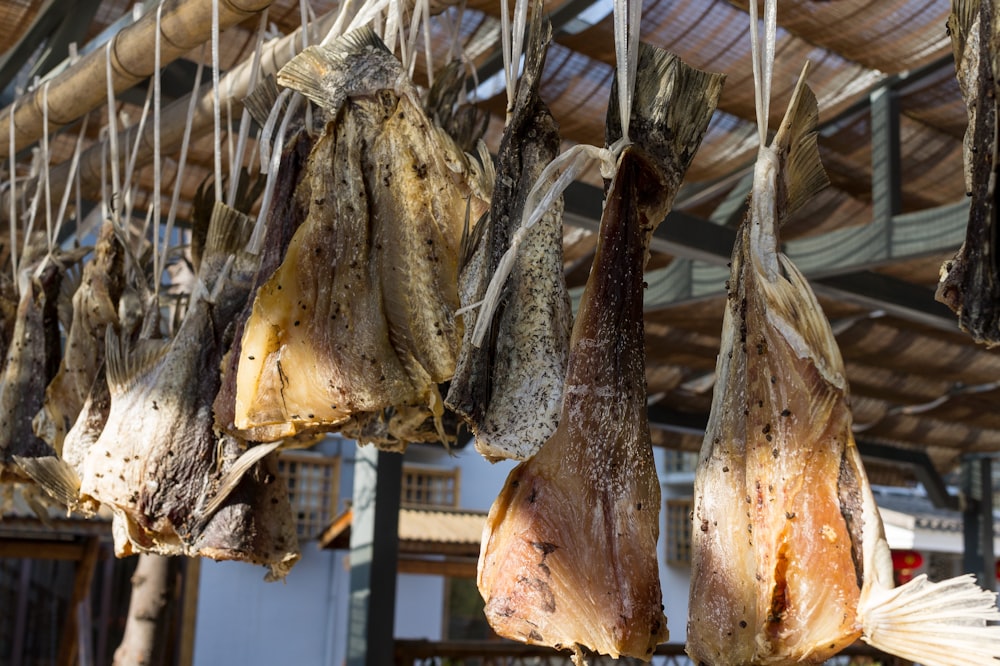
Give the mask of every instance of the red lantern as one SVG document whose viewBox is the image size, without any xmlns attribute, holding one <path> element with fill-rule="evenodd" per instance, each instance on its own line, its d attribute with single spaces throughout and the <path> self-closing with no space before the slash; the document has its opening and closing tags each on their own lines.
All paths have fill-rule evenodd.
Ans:
<svg viewBox="0 0 1000 666">
<path fill-rule="evenodd" d="M 913 550 L 892 550 L 892 556 L 893 568 L 897 570 L 911 570 L 919 568 L 923 564 L 924 558 L 920 552 Z"/>
<path fill-rule="evenodd" d="M 896 584 L 904 584 L 913 578 L 913 571 L 921 566 L 924 560 L 922 554 L 914 550 L 895 550 L 891 552 Z"/>
</svg>

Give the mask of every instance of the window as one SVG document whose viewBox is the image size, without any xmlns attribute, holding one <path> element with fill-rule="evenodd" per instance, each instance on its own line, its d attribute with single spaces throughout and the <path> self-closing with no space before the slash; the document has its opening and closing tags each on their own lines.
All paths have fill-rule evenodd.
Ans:
<svg viewBox="0 0 1000 666">
<path fill-rule="evenodd" d="M 698 453 L 668 449 L 665 451 L 664 470 L 667 473 L 694 473 L 697 467 Z"/>
<path fill-rule="evenodd" d="M 401 499 L 402 506 L 436 507 L 441 508 L 457 508 L 459 504 L 459 468 L 443 469 L 435 467 L 426 467 L 414 465 L 404 465 Z"/>
<path fill-rule="evenodd" d="M 329 525 L 335 517 L 339 493 L 340 457 L 328 457 L 300 452 L 283 452 L 278 459 L 278 468 L 287 485 L 293 513 L 295 518 L 297 535 L 300 540 L 313 539 Z"/>
<path fill-rule="evenodd" d="M 690 564 L 692 544 L 691 531 L 691 517 L 693 509 L 693 497 L 669 499 L 666 503 L 666 560 L 669 564 L 682 565 Z"/>
</svg>

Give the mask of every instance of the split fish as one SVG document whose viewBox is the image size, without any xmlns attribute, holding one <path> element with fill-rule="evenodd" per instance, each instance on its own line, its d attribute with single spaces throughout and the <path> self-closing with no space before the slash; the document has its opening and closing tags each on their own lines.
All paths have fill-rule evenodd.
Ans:
<svg viewBox="0 0 1000 666">
<path fill-rule="evenodd" d="M 99 367 L 103 364 L 105 331 L 109 325 L 117 325 L 118 302 L 124 287 L 124 256 L 123 247 L 116 237 L 113 224 L 107 220 L 102 227 L 91 260 L 85 264 L 79 284 L 72 298 L 72 315 L 65 342 L 65 350 L 55 377 L 46 389 L 43 407 L 34 418 L 33 426 L 35 434 L 44 440 L 61 456 L 63 450 L 63 440 L 75 421 L 90 391 Z"/>
<path fill-rule="evenodd" d="M 996 3 L 989 0 L 953 0 L 948 26 L 953 48 L 958 82 L 968 110 L 969 123 L 963 145 L 966 190 L 971 202 L 965 240 L 955 256 L 941 267 L 936 298 L 958 314 L 959 325 L 977 341 L 991 347 L 1000 344 L 1000 265 L 997 258 L 1000 247 L 997 243 L 997 211 L 995 174 L 998 166 L 998 70 L 1000 66 L 1000 26 Z"/>
<path fill-rule="evenodd" d="M 422 408 L 439 423 L 443 408 L 436 384 L 452 377 L 462 329 L 453 312 L 457 309 L 457 255 L 470 188 L 468 160 L 425 115 L 414 87 L 400 64 L 369 28 L 350 33 L 332 47 L 309 47 L 279 71 L 278 82 L 297 90 L 322 107 L 330 119 L 310 154 L 305 177 L 309 183 L 308 216 L 292 238 L 282 264 L 258 291 L 243 336 L 237 378 L 234 423 L 239 432 L 269 427 L 276 438 L 315 428 L 336 429 L 357 415 L 395 407 Z M 472 196 L 477 213 L 485 206 Z"/>
<path fill-rule="evenodd" d="M 0 382 L 0 481 L 32 481 L 16 461 L 17 457 L 31 458 L 55 455 L 54 450 L 43 440 L 36 436 L 32 428 L 32 420 L 43 404 L 45 388 L 57 373 L 60 361 L 60 335 L 57 306 L 62 281 L 69 257 L 46 255 L 38 266 L 29 269 L 23 283 L 11 341 Z"/>
<path fill-rule="evenodd" d="M 256 268 L 256 258 L 243 250 L 252 225 L 246 216 L 220 203 L 216 205 L 199 268 L 197 286 L 178 331 L 170 341 L 144 338 L 132 345 L 109 329 L 106 354 L 107 376 L 111 402 L 104 429 L 86 454 L 79 493 L 84 500 L 92 498 L 111 509 L 115 517 L 115 549 L 119 556 L 140 552 L 240 560 L 269 565 L 272 577 L 282 577 L 298 557 L 294 526 L 287 494 L 280 491 L 280 482 L 266 468 L 273 447 L 249 447 L 241 440 L 215 431 L 212 404 L 219 392 L 219 366 L 232 334 L 231 322 L 246 300 Z"/>
<path fill-rule="evenodd" d="M 583 647 L 605 654 L 650 659 L 657 644 L 667 639 L 656 550 L 659 527 L 660 486 L 654 463 L 646 411 L 643 317 L 643 273 L 652 232 L 668 211 L 685 172 L 700 143 L 721 92 L 722 76 L 695 71 L 667 52 L 640 43 L 630 132 L 633 143 L 623 150 L 606 198 L 595 258 L 573 328 L 561 416 L 557 429 L 532 458 L 514 468 L 490 511 L 484 528 L 477 580 L 491 627 L 501 636 L 573 651 L 579 664 Z M 615 102 L 608 110 L 608 145 L 615 143 L 621 134 Z"/>
<path fill-rule="evenodd" d="M 785 665 L 822 662 L 859 638 L 879 649 L 931 666 L 982 666 L 1000 655 L 1000 627 L 985 627 L 986 620 L 1000 619 L 993 597 L 965 577 L 934 584 L 923 575 L 894 590 L 891 558 L 879 513 L 854 440 L 846 372 L 833 332 L 805 278 L 778 247 L 778 229 L 784 219 L 827 183 L 816 144 L 817 102 L 804 82 L 804 71 L 779 129 L 769 147 L 762 144 L 757 160 L 750 206 L 734 247 L 712 408 L 699 459 L 694 488 L 692 568 L 686 650 L 696 663 L 714 666 Z"/>
<path fill-rule="evenodd" d="M 562 197 L 558 198 L 521 243 L 514 266 L 502 293 L 486 339 L 480 347 L 473 342 L 476 315 L 474 308 L 466 313 L 464 341 L 445 404 L 464 418 L 475 435 L 476 449 L 489 460 L 530 458 L 555 430 L 558 422 L 568 355 L 572 314 L 563 269 L 562 240 Z M 558 155 L 560 143 L 558 126 L 537 93 L 552 27 L 542 19 L 541 2 L 534 3 L 525 70 L 518 84 L 516 99 L 498 151 L 496 179 L 489 212 L 478 223 L 472 237 L 474 246 L 461 271 L 460 296 L 464 306 L 483 301 L 489 283 L 521 222 L 529 192 L 545 167 Z"/>
</svg>

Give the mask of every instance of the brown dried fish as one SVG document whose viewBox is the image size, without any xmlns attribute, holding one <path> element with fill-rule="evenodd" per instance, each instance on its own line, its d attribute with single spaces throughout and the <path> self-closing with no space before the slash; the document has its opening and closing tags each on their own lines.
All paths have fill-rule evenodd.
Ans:
<svg viewBox="0 0 1000 666">
<path fill-rule="evenodd" d="M 803 275 L 778 249 L 778 228 L 783 220 L 826 182 L 816 143 L 817 100 L 801 80 L 773 143 L 759 152 L 750 208 L 733 250 L 731 288 L 725 316 L 713 404 L 696 474 L 687 651 L 695 662 L 719 666 L 786 665 L 820 663 L 860 637 L 877 648 L 932 666 L 969 666 L 994 662 L 1000 651 L 1000 627 L 985 627 L 986 621 L 1000 619 L 993 594 L 982 591 L 966 577 L 933 584 L 923 576 L 893 590 L 892 564 L 880 517 L 854 441 L 845 368 L 831 329 Z"/>
<path fill-rule="evenodd" d="M 112 401 L 103 433 L 90 449 L 84 464 L 80 494 L 108 506 L 117 518 L 116 551 L 121 556 L 136 552 L 195 555 L 268 564 L 274 577 L 282 577 L 298 556 L 288 495 L 270 489 L 271 477 L 260 468 L 260 460 L 275 447 L 246 447 L 241 440 L 216 434 L 211 406 L 219 390 L 219 374 L 205 370 L 217 368 L 230 341 L 226 337 L 230 322 L 246 301 L 256 267 L 256 258 L 243 251 L 251 226 L 248 217 L 217 203 L 198 274 L 198 291 L 192 296 L 180 329 L 170 342 L 142 339 L 130 350 L 112 330 L 108 332 L 107 375 Z"/>
<path fill-rule="evenodd" d="M 702 138 L 721 91 L 722 77 L 691 69 L 666 52 L 644 44 L 640 47 L 630 134 L 635 143 L 624 149 L 607 196 L 595 259 L 574 325 L 561 419 L 557 429 L 536 454 L 511 472 L 486 521 L 479 563 L 478 583 L 490 624 L 498 634 L 530 643 L 573 649 L 579 661 L 582 646 L 616 657 L 623 655 L 649 659 L 656 645 L 667 637 L 656 554 L 660 492 L 647 422 L 643 332 L 643 273 L 652 231 L 667 213 L 682 178 Z M 621 135 L 616 104 L 608 112 L 608 144 L 614 143 Z"/>
<path fill-rule="evenodd" d="M 65 351 L 55 377 L 46 389 L 43 407 L 34 418 L 33 426 L 35 434 L 47 442 L 58 454 L 62 456 L 64 438 L 76 420 L 92 386 L 99 367 L 103 364 L 106 327 L 118 323 L 117 312 L 118 302 L 124 287 L 124 253 L 122 245 L 116 238 L 113 224 L 108 220 L 101 229 L 92 258 L 83 268 L 81 280 L 72 298 L 72 320 L 65 342 Z"/>
<path fill-rule="evenodd" d="M 37 269 L 29 269 L 30 273 L 20 298 L 11 342 L 0 382 L 0 481 L 27 481 L 31 480 L 15 461 L 15 456 L 34 457 L 50 455 L 54 453 L 50 446 L 33 433 L 31 421 L 42 405 L 46 386 L 57 372 L 60 355 L 60 336 L 57 311 L 57 301 L 64 270 L 48 255 Z"/>
<path fill-rule="evenodd" d="M 436 384 L 452 377 L 461 329 L 453 316 L 457 305 L 457 253 L 469 192 L 467 160 L 426 116 L 402 66 L 368 28 L 346 36 L 333 47 L 309 47 L 279 72 L 279 83 L 297 89 L 324 108 L 331 120 L 310 154 L 307 176 L 310 194 L 308 217 L 293 237 L 281 266 L 259 290 L 244 333 L 238 371 L 234 424 L 240 432 L 270 426 L 280 437 L 315 428 L 336 428 L 358 413 L 378 412 L 390 406 L 424 407 L 427 416 L 439 416 L 443 410 Z"/>
<path fill-rule="evenodd" d="M 528 459 L 552 435 L 558 422 L 567 363 L 572 315 L 563 269 L 562 242 L 562 200 L 561 196 L 525 236 L 493 317 L 487 338 L 480 347 L 474 343 L 475 309 L 465 315 L 465 334 L 458 364 L 445 401 L 446 406 L 463 416 L 475 435 L 476 449 L 492 462 L 503 458 Z M 460 296 L 464 306 L 480 303 L 521 221 L 529 192 L 543 170 L 558 154 L 560 142 L 557 124 L 537 93 L 552 27 L 543 17 L 541 2 L 536 2 L 530 29 L 526 68 L 518 84 L 516 99 L 497 156 L 497 174 L 489 213 L 479 221 L 473 236 L 475 244 L 460 277 Z"/>
<path fill-rule="evenodd" d="M 942 265 L 936 298 L 958 314 L 959 325 L 977 341 L 991 347 L 1000 344 L 1000 267 L 998 263 L 996 186 L 995 175 L 998 164 L 998 70 L 1000 54 L 1000 26 L 996 3 L 989 0 L 953 0 L 948 25 L 954 53 L 958 82 L 967 106 L 969 121 L 963 144 L 966 191 L 971 200 L 966 238 L 955 257 Z"/>
</svg>

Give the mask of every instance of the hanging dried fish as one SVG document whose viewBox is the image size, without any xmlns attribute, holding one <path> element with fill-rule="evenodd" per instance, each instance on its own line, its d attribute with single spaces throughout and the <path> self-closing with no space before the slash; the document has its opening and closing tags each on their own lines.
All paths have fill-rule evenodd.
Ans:
<svg viewBox="0 0 1000 666">
<path fill-rule="evenodd" d="M 461 329 L 455 320 L 458 246 L 469 194 L 467 161 L 447 136 L 427 119 L 406 72 L 368 28 L 350 34 L 332 47 L 309 47 L 279 73 L 279 83 L 297 89 L 322 107 L 331 119 L 310 155 L 306 176 L 309 182 L 309 213 L 290 243 L 282 264 L 258 292 L 243 337 L 238 371 L 234 423 L 241 432 L 270 426 L 280 437 L 315 428 L 337 428 L 358 413 L 377 412 L 391 406 L 420 407 L 439 420 L 444 408 L 435 384 L 452 377 Z"/>
<path fill-rule="evenodd" d="M 63 440 L 77 418 L 93 383 L 99 367 L 103 364 L 105 331 L 109 325 L 118 325 L 117 308 L 124 285 L 124 256 L 123 247 L 116 237 L 113 225 L 108 220 L 102 227 L 91 260 L 84 266 L 79 285 L 75 290 L 72 300 L 72 320 L 66 336 L 65 351 L 55 377 L 46 389 L 43 407 L 33 419 L 34 432 L 61 456 L 63 451 Z"/>
<path fill-rule="evenodd" d="M 236 319 L 232 346 L 223 361 L 221 387 L 213 407 L 218 427 L 232 434 L 239 434 L 252 441 L 271 441 L 283 438 L 287 433 L 285 425 L 252 427 L 239 432 L 234 424 L 237 386 L 237 375 L 245 328 L 253 307 L 253 297 L 280 265 L 293 235 L 305 218 L 308 208 L 309 194 L 308 179 L 302 179 L 313 143 L 307 132 L 299 131 L 285 145 L 276 177 L 277 181 L 268 218 L 259 266 L 250 298 Z"/>
<path fill-rule="evenodd" d="M 445 404 L 464 417 L 475 434 L 476 449 L 489 460 L 530 458 L 555 430 L 561 409 L 562 385 L 565 378 L 572 315 L 563 270 L 562 243 L 562 200 L 560 196 L 536 225 L 525 235 L 487 336 L 480 347 L 474 343 L 475 309 L 466 312 L 464 342 Z M 543 17 L 541 2 L 535 2 L 525 69 L 519 82 L 516 100 L 503 136 L 497 158 L 497 174 L 489 213 L 477 223 L 461 276 L 460 294 L 463 305 L 469 306 L 483 301 L 490 280 L 496 271 L 522 219 L 529 192 L 545 167 L 558 155 L 560 143 L 557 125 L 537 93 L 552 27 Z"/>
<path fill-rule="evenodd" d="M 977 341 L 990 347 L 1000 344 L 1000 266 L 997 259 L 997 214 L 995 174 L 998 166 L 998 57 L 998 20 L 996 3 L 986 0 L 953 0 L 948 26 L 954 53 L 958 80 L 968 111 L 969 122 L 964 141 L 964 156 L 966 191 L 971 199 L 966 238 L 955 257 L 942 266 L 936 298 L 958 314 L 959 325 Z"/>
<path fill-rule="evenodd" d="M 860 637 L 877 648 L 931 666 L 967 666 L 989 663 L 1000 653 L 1000 627 L 985 628 L 985 621 L 999 619 L 993 595 L 979 589 L 966 577 L 933 584 L 923 576 L 894 590 L 891 560 L 880 517 L 854 441 L 845 369 L 833 333 L 803 275 L 778 249 L 778 230 L 783 220 L 826 183 L 816 143 L 817 103 L 801 79 L 772 145 L 764 147 L 767 112 L 758 107 L 761 147 L 756 165 L 750 210 L 739 232 L 733 254 L 729 296 L 716 372 L 718 379 L 695 480 L 692 561 L 687 650 L 694 662 L 722 666 L 818 664 Z M 761 98 L 770 96 L 765 84 Z"/>
<path fill-rule="evenodd" d="M 232 332 L 230 322 L 245 303 L 256 268 L 256 258 L 243 251 L 252 225 L 246 216 L 217 203 L 198 274 L 198 286 L 179 329 L 170 342 L 143 338 L 131 347 L 111 330 L 108 335 L 107 372 L 111 403 L 104 430 L 87 453 L 79 493 L 83 499 L 93 498 L 111 509 L 116 518 L 115 549 L 120 556 L 138 552 L 195 555 L 268 564 L 274 576 L 281 577 L 298 557 L 290 506 L 273 478 L 258 462 L 275 447 L 246 447 L 239 439 L 216 435 L 211 406 L 219 390 L 219 374 L 205 370 L 218 368 Z"/>
<path fill-rule="evenodd" d="M 35 435 L 32 428 L 32 419 L 42 406 L 47 385 L 57 373 L 60 361 L 61 343 L 58 319 L 58 299 L 66 270 L 82 258 L 88 249 L 81 249 L 68 253 L 46 254 L 34 268 L 29 268 L 22 281 L 22 287 L 12 338 L 0 383 L 0 480 L 32 480 L 14 460 L 18 457 L 31 458 L 54 455 L 54 451 L 46 442 Z"/>
<path fill-rule="evenodd" d="M 651 234 L 666 213 L 706 129 L 721 90 L 722 77 L 692 70 L 672 55 L 648 45 L 640 45 L 630 134 L 635 143 L 624 149 L 607 196 L 596 255 L 573 330 L 562 414 L 557 430 L 531 459 L 512 470 L 486 521 L 479 564 L 478 584 L 489 622 L 498 634 L 530 643 L 573 649 L 579 661 L 582 646 L 616 657 L 623 655 L 649 659 L 656 645 L 667 637 L 656 554 L 660 489 L 652 453 L 646 411 L 643 329 L 643 275 Z M 608 112 L 608 144 L 622 135 L 615 103 Z"/>
</svg>

